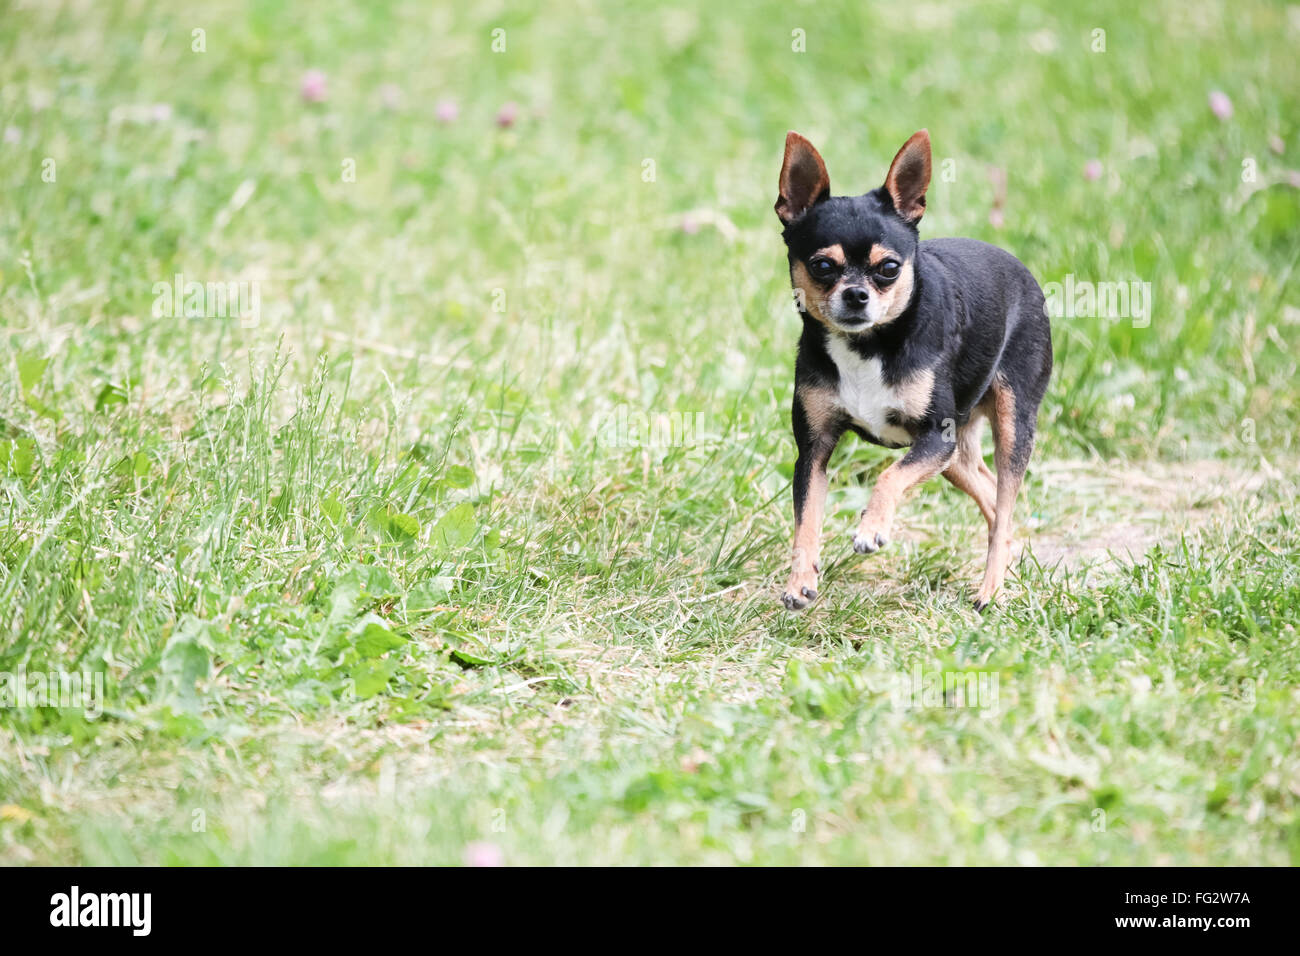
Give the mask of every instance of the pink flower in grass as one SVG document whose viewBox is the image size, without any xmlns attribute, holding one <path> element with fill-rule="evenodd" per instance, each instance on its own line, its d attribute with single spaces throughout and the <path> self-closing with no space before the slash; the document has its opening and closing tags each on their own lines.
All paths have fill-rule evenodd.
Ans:
<svg viewBox="0 0 1300 956">
<path fill-rule="evenodd" d="M 504 865 L 504 854 L 500 847 L 493 843 L 475 842 L 467 845 L 464 852 L 464 861 L 466 866 L 473 867 L 500 867 Z"/>
<path fill-rule="evenodd" d="M 1084 178 L 1088 181 L 1096 181 L 1101 178 L 1103 171 L 1103 166 L 1100 160 L 1092 159 L 1085 164 L 1084 171 Z"/>
<path fill-rule="evenodd" d="M 300 86 L 300 93 L 304 101 L 310 103 L 321 103 L 327 98 L 327 78 L 323 71 L 316 69 L 310 69 L 303 75 Z"/>
<path fill-rule="evenodd" d="M 496 124 L 502 128 L 509 128 L 514 125 L 518 117 L 519 110 L 518 106 L 515 102 L 511 101 L 504 104 L 497 113 L 496 120 Z"/>
<path fill-rule="evenodd" d="M 1209 93 L 1208 100 L 1209 106 L 1213 114 L 1222 121 L 1226 121 L 1232 117 L 1233 113 L 1233 106 L 1231 101 L 1227 95 L 1221 91 L 1216 90 Z"/>
<path fill-rule="evenodd" d="M 435 110 L 435 115 L 437 120 L 442 123 L 450 123 L 455 122 L 459 114 L 459 108 L 456 102 L 450 99 L 442 99 L 437 104 Z"/>
</svg>

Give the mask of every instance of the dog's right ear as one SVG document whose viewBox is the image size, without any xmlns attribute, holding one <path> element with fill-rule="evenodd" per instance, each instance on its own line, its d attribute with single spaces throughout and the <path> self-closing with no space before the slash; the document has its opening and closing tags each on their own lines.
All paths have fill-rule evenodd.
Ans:
<svg viewBox="0 0 1300 956">
<path fill-rule="evenodd" d="M 786 136 L 784 157 L 779 184 L 779 197 L 775 205 L 775 211 L 782 222 L 788 224 L 817 203 L 829 197 L 829 178 L 822 158 L 809 141 L 792 130 Z"/>
<path fill-rule="evenodd" d="M 915 224 L 921 219 L 926 207 L 925 195 L 931 179 L 931 144 L 928 131 L 923 129 L 913 134 L 896 155 L 887 176 L 885 186 L 900 217 L 908 223 Z"/>
</svg>

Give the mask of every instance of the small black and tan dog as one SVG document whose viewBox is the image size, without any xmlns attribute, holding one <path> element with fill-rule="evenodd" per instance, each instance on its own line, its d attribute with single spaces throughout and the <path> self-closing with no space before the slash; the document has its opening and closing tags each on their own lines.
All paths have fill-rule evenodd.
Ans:
<svg viewBox="0 0 1300 956">
<path fill-rule="evenodd" d="M 817 597 L 821 532 L 828 486 L 827 462 L 846 429 L 878 445 L 910 449 L 879 476 L 852 543 L 858 553 L 873 552 L 888 543 L 897 506 L 906 490 L 941 473 L 976 501 L 989 527 L 987 567 L 974 604 L 981 611 L 1000 587 L 1010 558 L 1012 512 L 1033 446 L 1038 408 L 1050 376 L 1053 352 L 1042 290 L 1028 269 L 1010 253 L 976 240 L 952 238 L 919 241 L 918 229 L 931 176 L 931 148 L 927 131 L 915 133 L 896 154 L 883 186 L 858 197 L 831 197 L 826 166 L 814 146 L 794 131 L 787 136 L 776 211 L 783 224 L 791 275 L 804 326 L 798 349 L 792 419 L 798 454 L 793 483 L 795 531 L 792 570 L 782 599 L 787 609 L 801 610 Z M 986 416 L 992 423 L 996 477 L 984 462 L 979 431 Z"/>
</svg>

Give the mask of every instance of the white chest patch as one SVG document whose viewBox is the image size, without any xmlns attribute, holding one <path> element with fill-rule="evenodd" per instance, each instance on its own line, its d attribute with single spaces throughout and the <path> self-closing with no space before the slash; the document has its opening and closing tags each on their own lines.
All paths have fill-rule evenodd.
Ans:
<svg viewBox="0 0 1300 956">
<path fill-rule="evenodd" d="M 907 417 L 906 397 L 884 383 L 882 364 L 877 357 L 863 358 L 838 336 L 828 337 L 827 350 L 839 373 L 838 399 L 855 424 L 882 441 L 899 445 L 910 445 L 913 439 L 906 429 L 888 423 L 890 412 Z"/>
</svg>

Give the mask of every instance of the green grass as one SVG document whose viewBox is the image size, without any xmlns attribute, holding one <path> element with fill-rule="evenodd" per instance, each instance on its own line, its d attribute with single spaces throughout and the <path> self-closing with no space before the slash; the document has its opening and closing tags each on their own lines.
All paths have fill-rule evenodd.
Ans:
<svg viewBox="0 0 1300 956">
<path fill-rule="evenodd" d="M 99 671 L 106 683 L 105 712 L 0 706 L 0 861 L 15 863 L 454 863 L 499 851 L 506 863 L 1300 863 L 1300 583 L 1295 503 L 1300 224 L 1297 16 L 1283 4 L 1101 3 L 1091 12 L 989 5 L 756 4 L 742 15 L 723 5 L 204 4 L 0 4 L 0 671 Z M 1042 281 L 1149 281 L 1151 322 L 1082 317 L 1054 321 L 1057 365 L 1019 518 L 1031 551 L 987 615 L 968 608 L 985 538 L 975 506 L 948 486 L 930 485 L 903 509 L 896 543 L 877 557 L 851 555 L 852 518 L 891 453 L 849 441 L 835 455 L 822 601 L 799 617 L 778 607 L 792 529 L 788 414 L 797 328 L 773 204 L 784 131 L 798 128 L 821 148 L 837 193 L 877 186 L 898 144 L 927 126 L 938 170 L 922 235 L 972 235 L 1012 249 Z M 179 274 L 200 282 L 258 281 L 261 321 L 154 316 L 155 287 Z M 621 405 L 638 415 L 699 414 L 699 429 L 679 448 L 604 442 Z M 914 674 L 984 680 L 996 707 L 898 695 Z M 314 67 L 329 78 L 325 103 L 303 103 L 298 83 Z M 1007 182 L 1001 227 L 990 221 L 999 169 Z M 1212 89 L 1232 97 L 1231 119 L 1210 112 Z M 440 99 L 459 103 L 454 123 L 434 118 Z M 520 104 L 509 129 L 494 120 L 507 101 Z"/>
</svg>

